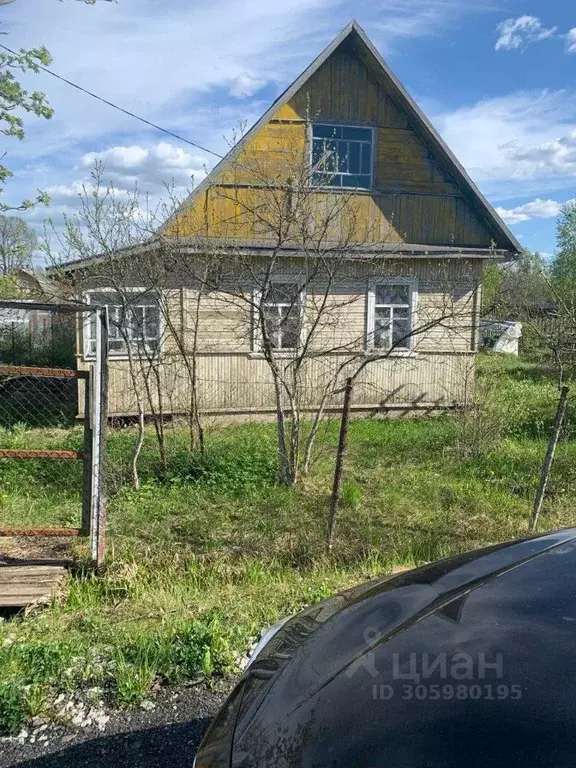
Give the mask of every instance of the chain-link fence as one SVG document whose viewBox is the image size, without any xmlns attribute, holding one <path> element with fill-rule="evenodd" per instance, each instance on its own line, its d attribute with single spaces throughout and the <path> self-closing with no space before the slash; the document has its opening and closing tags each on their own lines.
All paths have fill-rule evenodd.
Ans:
<svg viewBox="0 0 576 768">
<path fill-rule="evenodd" d="M 102 474 L 106 409 L 104 336 L 106 332 L 105 313 L 97 307 L 81 307 L 0 301 L 0 536 L 92 535 L 92 555 L 99 560 L 103 550 L 103 521 L 105 509 Z M 97 331 L 96 357 L 87 370 L 76 370 L 76 340 L 83 323 L 92 318 Z M 77 418 L 80 412 L 85 415 L 82 421 Z"/>
</svg>

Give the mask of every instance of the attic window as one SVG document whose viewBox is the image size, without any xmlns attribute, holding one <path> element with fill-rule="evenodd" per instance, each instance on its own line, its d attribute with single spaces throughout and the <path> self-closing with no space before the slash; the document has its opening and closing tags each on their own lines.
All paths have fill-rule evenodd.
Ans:
<svg viewBox="0 0 576 768">
<path fill-rule="evenodd" d="M 374 129 L 369 127 L 347 126 L 319 123 L 312 125 L 312 184 L 321 186 L 368 189 L 372 187 Z"/>
</svg>

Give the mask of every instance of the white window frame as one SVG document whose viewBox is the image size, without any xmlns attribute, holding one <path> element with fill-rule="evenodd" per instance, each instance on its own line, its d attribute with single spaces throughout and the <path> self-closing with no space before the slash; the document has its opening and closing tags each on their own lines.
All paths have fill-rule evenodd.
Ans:
<svg viewBox="0 0 576 768">
<path fill-rule="evenodd" d="M 418 284 L 416 278 L 406 277 L 388 278 L 375 280 L 368 286 L 367 302 L 366 342 L 365 346 L 368 354 L 411 354 L 414 349 L 414 337 L 413 333 L 417 325 Z M 376 305 L 376 287 L 401 284 L 409 286 L 409 294 L 408 315 L 410 319 L 410 335 L 404 346 L 386 347 L 378 347 L 374 345 L 375 332 L 376 306 L 389 306 L 393 308 L 396 305 Z"/>
<path fill-rule="evenodd" d="M 82 356 L 84 360 L 94 360 L 95 356 L 90 351 L 90 312 L 84 313 L 83 326 L 83 352 Z M 83 292 L 83 301 L 90 306 L 92 294 L 119 293 L 117 289 L 110 287 L 96 288 L 88 289 Z M 149 350 L 154 352 L 159 356 L 161 355 L 165 330 L 165 321 L 159 309 L 159 329 L 158 346 L 157 350 Z M 147 289 L 143 287 L 123 287 L 121 290 L 127 293 L 154 294 L 160 297 L 160 291 L 157 289 Z M 116 352 L 108 347 L 108 357 L 117 360 L 128 360 L 129 356 L 126 351 Z"/>
<path fill-rule="evenodd" d="M 298 296 L 300 319 L 300 330 L 299 347 L 287 348 L 273 348 L 273 354 L 280 356 L 293 356 L 303 344 L 305 339 L 306 297 L 306 292 L 303 284 L 301 275 L 297 274 L 292 275 L 288 274 L 276 275 L 267 279 L 268 285 L 276 283 L 295 283 L 300 285 Z M 263 288 L 256 288 L 253 292 L 253 321 L 252 348 L 253 352 L 260 356 L 264 351 L 260 321 L 260 308 L 263 297 Z M 261 281 L 264 283 L 266 278 Z"/>
<path fill-rule="evenodd" d="M 324 184 L 312 184 L 312 186 L 320 189 L 350 191 L 356 190 L 365 191 L 372 191 L 374 188 L 374 171 L 376 152 L 376 128 L 373 126 L 348 123 L 328 122 L 319 122 L 312 122 L 308 127 L 309 156 L 311 175 L 315 173 L 313 162 L 313 141 L 314 143 L 313 129 L 314 125 L 338 128 L 357 128 L 366 129 L 371 131 L 371 158 L 369 175 L 370 177 L 370 183 L 368 187 L 348 187 Z M 339 174 L 335 173 L 334 175 L 346 175 L 350 176 L 363 175 L 368 174 Z M 360 143 L 366 143 L 365 141 L 359 140 L 349 140 L 345 140 Z"/>
</svg>

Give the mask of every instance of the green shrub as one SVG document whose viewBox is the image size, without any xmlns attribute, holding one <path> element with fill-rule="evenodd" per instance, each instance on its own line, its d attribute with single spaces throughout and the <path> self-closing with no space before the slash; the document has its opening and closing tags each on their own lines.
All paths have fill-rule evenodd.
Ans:
<svg viewBox="0 0 576 768">
<path fill-rule="evenodd" d="M 182 623 L 175 631 L 171 641 L 172 653 L 170 667 L 166 672 L 169 679 L 175 680 L 192 679 L 199 676 L 210 677 L 214 674 L 221 675 L 229 671 L 233 665 L 229 646 L 218 618 L 209 618 L 208 621 L 194 621 Z"/>
<path fill-rule="evenodd" d="M 140 704 L 146 697 L 149 692 L 154 681 L 155 674 L 153 669 L 145 664 L 132 664 L 126 661 L 122 653 L 118 653 L 116 660 L 114 677 L 116 698 L 117 703 L 121 706 L 128 707 L 134 706 Z"/>
<path fill-rule="evenodd" d="M 42 683 L 50 683 L 60 676 L 69 664 L 71 657 L 70 649 L 62 643 L 36 641 L 32 643 L 15 643 L 9 647 L 10 655 L 17 666 L 24 682 L 29 684 Z"/>
<path fill-rule="evenodd" d="M 31 685 L 26 687 L 25 696 L 26 709 L 28 716 L 32 718 L 37 717 L 43 714 L 45 710 L 47 701 L 47 696 L 46 687 L 42 685 Z"/>
<path fill-rule="evenodd" d="M 23 689 L 15 683 L 0 683 L 0 735 L 4 736 L 8 736 L 16 734 L 26 720 L 28 715 Z"/>
</svg>

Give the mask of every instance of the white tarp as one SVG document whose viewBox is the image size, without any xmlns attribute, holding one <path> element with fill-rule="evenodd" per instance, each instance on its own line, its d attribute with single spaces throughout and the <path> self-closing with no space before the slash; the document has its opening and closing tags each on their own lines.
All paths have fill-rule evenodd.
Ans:
<svg viewBox="0 0 576 768">
<path fill-rule="evenodd" d="M 514 355 L 518 355 L 519 349 L 519 341 L 522 336 L 522 324 L 517 322 L 510 321 L 496 322 L 488 322 L 482 322 L 482 335 L 484 344 L 497 352 Z"/>
</svg>

